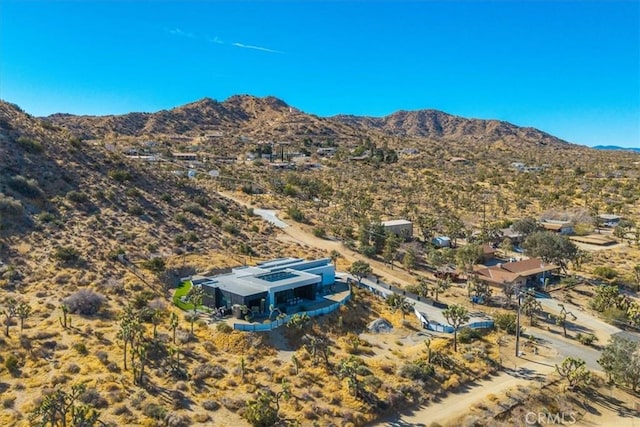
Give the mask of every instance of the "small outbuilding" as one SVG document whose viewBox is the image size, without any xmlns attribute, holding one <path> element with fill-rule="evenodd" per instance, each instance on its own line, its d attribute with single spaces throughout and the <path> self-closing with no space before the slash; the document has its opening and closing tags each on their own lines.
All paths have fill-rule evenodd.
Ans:
<svg viewBox="0 0 640 427">
<path fill-rule="evenodd" d="M 382 225 L 387 233 L 392 233 L 406 240 L 412 239 L 413 235 L 413 222 L 403 219 L 394 220 L 382 221 Z"/>
</svg>

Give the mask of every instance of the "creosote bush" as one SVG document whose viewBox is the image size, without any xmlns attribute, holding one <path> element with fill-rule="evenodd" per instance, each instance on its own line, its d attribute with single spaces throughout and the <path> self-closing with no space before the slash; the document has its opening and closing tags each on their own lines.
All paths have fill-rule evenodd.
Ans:
<svg viewBox="0 0 640 427">
<path fill-rule="evenodd" d="M 33 198 L 38 197 L 43 193 L 39 186 L 37 181 L 33 179 L 28 179 L 21 175 L 18 175 L 11 178 L 8 183 L 9 187 L 15 191 L 27 197 Z"/>
</svg>

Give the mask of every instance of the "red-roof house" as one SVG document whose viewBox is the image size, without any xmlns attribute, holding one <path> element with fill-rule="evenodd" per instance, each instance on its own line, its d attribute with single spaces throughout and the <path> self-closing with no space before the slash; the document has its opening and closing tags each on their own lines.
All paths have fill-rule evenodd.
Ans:
<svg viewBox="0 0 640 427">
<path fill-rule="evenodd" d="M 540 287 L 544 286 L 545 279 L 551 277 L 553 271 L 559 270 L 560 266 L 554 264 L 546 263 L 538 258 L 533 258 L 514 262 L 498 264 L 495 266 L 476 269 L 473 273 L 477 279 L 494 286 L 502 286 L 506 284 L 513 284 L 524 287 Z"/>
</svg>

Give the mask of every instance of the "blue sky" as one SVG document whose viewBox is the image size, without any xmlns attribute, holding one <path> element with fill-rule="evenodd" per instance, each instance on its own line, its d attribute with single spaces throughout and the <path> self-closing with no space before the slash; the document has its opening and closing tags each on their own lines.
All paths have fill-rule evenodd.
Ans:
<svg viewBox="0 0 640 427">
<path fill-rule="evenodd" d="M 536 127 L 567 140 L 586 145 L 609 144 L 640 147 L 640 1 L 391 1 L 261 1 L 257 2 L 187 1 L 63 1 L 1 0 L 0 5 L 0 97 L 37 116 L 61 112 L 80 114 L 109 114 L 166 109 L 208 96 L 221 101 L 233 94 L 274 95 L 307 112 L 325 116 L 341 113 L 380 116 L 399 110 L 432 108 L 467 117 L 502 119 L 518 125 Z"/>
</svg>

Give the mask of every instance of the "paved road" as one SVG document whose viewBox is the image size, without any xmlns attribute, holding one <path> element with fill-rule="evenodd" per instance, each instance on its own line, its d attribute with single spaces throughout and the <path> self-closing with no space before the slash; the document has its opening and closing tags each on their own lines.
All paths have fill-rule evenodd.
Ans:
<svg viewBox="0 0 640 427">
<path fill-rule="evenodd" d="M 596 317 L 586 312 L 580 307 L 551 298 L 537 298 L 546 312 L 554 315 L 559 313 L 561 309 L 558 304 L 563 304 L 566 310 L 572 313 L 576 318 L 574 321 L 569 315 L 567 325 L 567 330 L 574 333 L 592 333 L 598 337 L 598 343 L 605 346 L 610 336 L 621 331 L 618 327 L 611 325 Z"/>
<path fill-rule="evenodd" d="M 436 307 L 428 303 L 420 301 L 410 300 L 415 304 L 415 308 L 420 312 L 426 314 L 429 321 L 447 325 L 447 322 L 442 313 L 444 309 Z M 376 281 L 364 278 L 362 283 L 374 289 L 381 294 L 385 296 L 389 295 L 394 292 L 389 289 L 389 285 L 381 281 Z M 471 317 L 468 323 L 481 322 L 491 320 L 490 316 L 479 311 L 470 312 Z M 344 278 L 348 277 L 356 281 L 357 279 L 345 273 L 337 273 L 336 276 Z"/>
<path fill-rule="evenodd" d="M 289 225 L 277 217 L 277 212 L 274 210 L 269 210 L 265 209 L 253 208 L 253 213 L 257 215 L 262 217 L 263 219 L 279 228 L 283 229 L 289 227 Z"/>
</svg>

